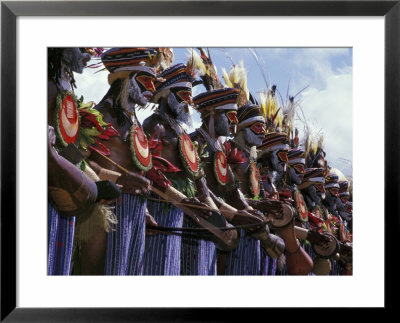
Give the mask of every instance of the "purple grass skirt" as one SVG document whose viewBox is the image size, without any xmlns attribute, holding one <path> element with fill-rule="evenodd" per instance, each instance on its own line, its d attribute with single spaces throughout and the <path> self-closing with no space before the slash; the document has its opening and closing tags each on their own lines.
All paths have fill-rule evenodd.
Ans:
<svg viewBox="0 0 400 323">
<path fill-rule="evenodd" d="M 217 251 L 214 242 L 205 240 L 197 239 L 189 237 L 182 237 L 181 252 L 181 275 L 216 275 L 217 271 Z M 186 216 L 185 215 L 183 222 L 183 227 L 193 228 L 198 227 L 193 220 Z"/>
<path fill-rule="evenodd" d="M 152 236 L 146 236 L 144 258 L 143 275 L 180 275 L 181 240 L 181 236 L 162 234 L 163 233 Z M 160 226 L 175 227 L 181 228 L 183 223 L 183 213 L 181 210 L 170 204 L 154 201 L 148 201 L 147 206 L 149 212 Z"/>
<path fill-rule="evenodd" d="M 225 268 L 225 275 L 260 275 L 261 273 L 260 245 L 260 241 L 256 239 L 247 236 L 245 230 L 239 230 L 240 236 L 240 240 L 238 246 L 234 250 L 227 252 Z"/>
<path fill-rule="evenodd" d="M 75 217 L 61 217 L 51 203 L 49 201 L 48 206 L 48 275 L 70 275 L 71 261 L 73 249 L 74 232 L 75 226 Z"/>
<path fill-rule="evenodd" d="M 122 200 L 121 205 L 115 204 L 115 214 L 118 222 L 113 231 L 109 232 L 108 236 L 106 260 L 105 271 L 105 275 L 141 275 L 143 267 L 143 260 L 145 237 L 145 220 L 146 200 L 139 196 L 123 193 L 121 194 Z"/>
<path fill-rule="evenodd" d="M 277 263 L 277 258 L 271 258 L 262 247 L 260 247 L 261 267 L 261 275 L 268 276 L 274 276 L 276 275 Z"/>
</svg>

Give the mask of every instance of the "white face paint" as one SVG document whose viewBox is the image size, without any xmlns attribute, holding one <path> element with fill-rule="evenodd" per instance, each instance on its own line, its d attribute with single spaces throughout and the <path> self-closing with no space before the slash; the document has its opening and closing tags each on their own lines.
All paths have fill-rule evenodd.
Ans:
<svg viewBox="0 0 400 323">
<path fill-rule="evenodd" d="M 260 146 L 264 137 L 264 135 L 257 135 L 249 128 L 244 128 L 245 136 L 246 145 L 250 147 L 253 146 Z"/>
<path fill-rule="evenodd" d="M 175 114 L 176 120 L 191 127 L 192 125 L 192 121 L 191 116 L 188 109 L 188 103 L 184 101 L 180 102 L 179 102 L 174 93 L 170 92 L 167 98 L 168 105 L 171 111 Z"/>
<path fill-rule="evenodd" d="M 299 185 L 300 185 L 302 181 L 300 177 L 298 175 L 293 167 L 292 167 L 290 168 L 289 169 L 289 175 L 290 179 L 294 184 Z"/>
<path fill-rule="evenodd" d="M 65 64 L 74 72 L 81 74 L 86 64 L 90 59 L 91 55 L 88 53 L 82 53 L 79 48 L 67 48 L 63 50 L 62 57 Z"/>
<path fill-rule="evenodd" d="M 286 163 L 282 163 L 278 157 L 277 155 L 278 151 L 278 150 L 271 152 L 271 160 L 270 160 L 273 170 L 279 173 L 285 172 L 286 170 Z"/>
<path fill-rule="evenodd" d="M 146 91 L 142 92 L 136 80 L 137 73 L 130 79 L 129 88 L 129 95 L 131 100 L 135 103 L 139 105 L 144 107 L 149 101 L 153 95 L 151 91 Z"/>
<path fill-rule="evenodd" d="M 229 121 L 225 113 L 221 113 L 215 126 L 215 132 L 217 136 L 229 136 L 230 134 L 229 125 Z"/>
</svg>

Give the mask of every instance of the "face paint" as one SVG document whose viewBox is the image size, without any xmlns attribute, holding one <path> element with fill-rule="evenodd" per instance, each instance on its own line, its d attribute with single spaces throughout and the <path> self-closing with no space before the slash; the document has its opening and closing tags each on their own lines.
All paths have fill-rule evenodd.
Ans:
<svg viewBox="0 0 400 323">
<path fill-rule="evenodd" d="M 234 124 L 237 125 L 238 123 L 237 115 L 237 111 L 229 111 L 225 113 L 227 118 L 228 118 L 229 122 Z"/>
<path fill-rule="evenodd" d="M 215 125 L 215 132 L 217 136 L 228 136 L 231 134 L 230 129 L 230 123 L 225 113 L 216 114 L 216 116 L 218 116 L 218 118 Z"/>
<path fill-rule="evenodd" d="M 347 204 L 348 200 L 348 198 L 346 195 L 345 197 L 341 197 L 341 201 L 345 204 Z"/>
<path fill-rule="evenodd" d="M 322 183 L 315 183 L 313 184 L 317 191 L 319 191 L 323 193 L 325 193 L 326 192 L 324 186 L 324 184 Z"/>
<path fill-rule="evenodd" d="M 315 187 L 315 185 L 311 185 L 305 189 L 307 193 L 309 198 L 311 198 L 312 202 L 319 203 L 321 202 L 321 200 L 317 193 L 317 191 Z"/>
<path fill-rule="evenodd" d="M 266 124 L 261 122 L 257 122 L 253 124 L 252 124 L 250 128 L 251 131 L 257 135 L 264 135 L 266 131 L 265 125 Z"/>
<path fill-rule="evenodd" d="M 176 95 L 171 91 L 168 96 L 167 99 L 169 109 L 176 120 L 181 123 L 185 124 L 188 126 L 192 126 L 192 121 L 190 113 L 188 109 L 188 104 L 186 101 L 178 100 Z"/>
<path fill-rule="evenodd" d="M 175 87 L 177 88 L 172 88 L 171 91 L 175 96 L 178 102 L 185 102 L 189 104 L 193 103 L 192 102 L 192 92 L 191 88 L 187 87 Z"/>
<path fill-rule="evenodd" d="M 286 150 L 278 150 L 277 152 L 277 156 L 279 160 L 283 163 L 287 163 L 288 161 L 288 151 Z"/>
<path fill-rule="evenodd" d="M 155 91 L 155 87 L 153 81 L 154 81 L 154 77 L 149 75 L 143 74 L 142 75 L 138 75 L 136 76 L 136 80 L 142 87 L 145 91 L 151 91 L 153 94 Z"/>
<path fill-rule="evenodd" d="M 287 160 L 287 151 L 281 150 L 277 150 L 272 152 L 272 158 L 270 161 L 273 170 L 274 170 L 280 174 L 283 172 L 286 172 Z M 286 157 L 286 161 L 285 161 L 281 159 L 285 159 Z"/>
<path fill-rule="evenodd" d="M 248 128 L 244 128 L 244 134 L 246 145 L 250 147 L 253 146 L 260 146 L 264 137 L 264 135 L 257 135 L 252 131 Z"/>
<path fill-rule="evenodd" d="M 339 197 L 339 189 L 337 188 L 330 188 L 329 190 L 331 194 L 335 197 Z"/>
<path fill-rule="evenodd" d="M 303 174 L 298 175 L 293 167 L 290 167 L 289 170 L 289 178 L 291 182 L 297 185 L 300 185 L 302 181 L 303 175 Z"/>
<path fill-rule="evenodd" d="M 305 165 L 301 163 L 298 163 L 291 165 L 294 169 L 297 174 L 304 174 L 305 170 L 305 166 L 304 168 Z"/>
<path fill-rule="evenodd" d="M 138 75 L 141 76 L 139 72 L 138 74 L 133 75 L 130 80 L 129 87 L 129 96 L 132 101 L 137 104 L 141 106 L 145 106 L 153 96 L 153 92 L 149 90 L 146 90 L 142 84 L 138 83 L 136 79 Z"/>
<path fill-rule="evenodd" d="M 62 54 L 62 58 L 65 64 L 74 72 L 78 73 L 82 73 L 84 68 L 86 64 L 90 59 L 91 55 L 88 53 L 83 53 L 78 49 L 80 48 L 68 48 L 64 49 Z"/>
</svg>

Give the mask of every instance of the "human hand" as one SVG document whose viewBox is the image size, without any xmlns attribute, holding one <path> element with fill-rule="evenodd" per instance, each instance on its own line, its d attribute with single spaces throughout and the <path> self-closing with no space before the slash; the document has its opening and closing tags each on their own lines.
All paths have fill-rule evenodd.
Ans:
<svg viewBox="0 0 400 323">
<path fill-rule="evenodd" d="M 154 227 L 158 226 L 158 224 L 146 208 L 146 235 L 150 236 L 158 234 L 157 231 L 153 230 L 147 227 L 151 226 Z"/>
<path fill-rule="evenodd" d="M 136 173 L 130 172 L 126 173 L 125 171 L 117 180 L 117 184 L 121 186 L 122 190 L 124 193 L 133 194 L 144 194 L 149 192 L 151 188 L 151 186 L 150 181 L 146 178 Z"/>
</svg>

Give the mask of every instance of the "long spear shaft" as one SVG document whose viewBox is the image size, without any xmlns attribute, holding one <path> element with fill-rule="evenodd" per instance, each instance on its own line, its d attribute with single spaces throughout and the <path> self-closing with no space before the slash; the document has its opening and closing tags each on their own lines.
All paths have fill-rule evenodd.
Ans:
<svg viewBox="0 0 400 323">
<path fill-rule="evenodd" d="M 153 186 L 149 186 L 151 190 L 167 201 L 180 208 L 183 212 L 189 216 L 196 222 L 200 225 L 212 232 L 215 236 L 223 241 L 227 241 L 222 231 L 217 227 L 211 224 L 201 217 L 197 216 L 190 208 L 195 206 L 188 204 L 181 203 L 171 198 L 166 194 Z M 96 151 L 102 157 L 125 173 L 129 173 L 129 171 L 125 168 L 106 156 L 101 153 Z M 210 208 L 205 208 L 211 211 L 216 211 Z"/>
</svg>

